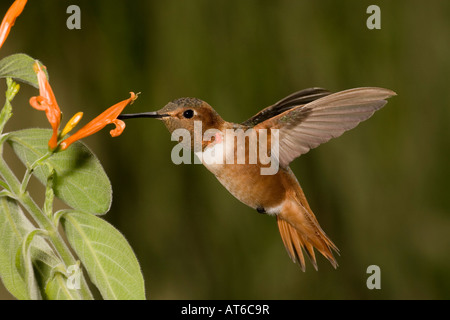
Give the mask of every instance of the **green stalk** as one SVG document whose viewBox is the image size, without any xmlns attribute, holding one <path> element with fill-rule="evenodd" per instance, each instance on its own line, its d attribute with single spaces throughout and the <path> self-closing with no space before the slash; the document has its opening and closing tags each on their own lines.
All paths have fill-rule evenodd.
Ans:
<svg viewBox="0 0 450 320">
<path fill-rule="evenodd" d="M 48 160 L 46 159 L 50 158 L 53 154 L 54 153 L 49 151 L 43 156 L 35 161 L 34 163 L 27 167 L 21 186 L 20 193 L 25 193 L 27 187 L 30 179 L 34 170 L 40 165 L 41 165 L 43 161 Z"/>
</svg>

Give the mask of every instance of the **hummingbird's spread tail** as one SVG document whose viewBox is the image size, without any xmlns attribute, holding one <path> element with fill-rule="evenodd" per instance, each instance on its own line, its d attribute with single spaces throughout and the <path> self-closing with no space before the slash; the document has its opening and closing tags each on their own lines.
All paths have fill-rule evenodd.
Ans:
<svg viewBox="0 0 450 320">
<path fill-rule="evenodd" d="M 339 250 L 333 242 L 332 242 L 321 228 L 316 218 L 311 210 L 301 189 L 300 185 L 293 199 L 288 201 L 283 207 L 281 213 L 276 216 L 281 237 L 288 253 L 292 260 L 299 263 L 303 271 L 305 271 L 305 260 L 303 254 L 303 250 L 305 251 L 316 270 L 318 269 L 314 250 L 315 248 L 324 256 L 328 259 L 334 268 L 337 268 L 338 264 L 333 254 L 332 250 L 339 254 Z"/>
</svg>

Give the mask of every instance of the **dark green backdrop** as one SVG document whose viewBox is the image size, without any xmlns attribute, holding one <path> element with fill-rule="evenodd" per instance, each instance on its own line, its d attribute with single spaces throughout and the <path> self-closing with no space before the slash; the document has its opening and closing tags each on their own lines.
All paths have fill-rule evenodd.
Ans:
<svg viewBox="0 0 450 320">
<path fill-rule="evenodd" d="M 450 298 L 450 204 L 449 189 L 450 103 L 449 90 L 450 68 L 450 1 L 312 1 L 198 0 L 182 1 L 30 0 L 0 52 L 0 57 L 21 51 L 39 59 L 47 66 L 58 101 L 67 117 L 78 111 L 84 111 L 86 121 L 113 104 L 129 97 L 128 91 L 143 92 L 138 101 L 126 111 L 133 112 L 157 110 L 175 97 L 192 96 L 208 101 L 226 120 L 240 122 L 293 91 L 312 86 L 321 86 L 333 91 L 363 86 L 379 86 L 393 89 L 399 94 L 372 118 L 355 129 L 294 161 L 292 166 L 322 227 L 342 251 L 337 271 L 320 256 L 318 273 L 308 264 L 306 274 L 290 261 L 281 242 L 274 218 L 260 215 L 235 200 L 206 169 L 198 165 L 174 165 L 169 157 L 173 143 L 162 123 L 150 120 L 130 120 L 123 135 L 112 140 L 106 130 L 84 140 L 99 157 L 112 182 L 114 193 L 113 205 L 106 218 L 125 234 L 141 263 L 149 299 L 371 299 Z M 43 114 L 32 109 L 27 101 L 37 90 L 24 86 L 14 103 L 14 117 L 6 129 L 49 126 Z M 72 3 L 81 7 L 82 30 L 68 30 L 66 9 Z M 381 7 L 381 30 L 366 29 L 367 7 L 375 3 Z M 368 290 L 366 268 L 377 264 L 381 269 L 381 290 Z M 2 16 L 12 1 L 1 0 L 0 11 Z M 7 292 L 0 288 L 0 298 L 10 298 Z"/>
</svg>

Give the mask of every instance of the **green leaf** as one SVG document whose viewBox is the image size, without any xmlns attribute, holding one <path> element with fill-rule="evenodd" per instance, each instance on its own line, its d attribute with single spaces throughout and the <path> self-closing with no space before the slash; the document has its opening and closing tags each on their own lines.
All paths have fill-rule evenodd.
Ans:
<svg viewBox="0 0 450 320">
<path fill-rule="evenodd" d="M 42 244 L 43 239 L 37 239 L 36 235 L 42 231 L 39 229 L 33 229 L 23 239 L 21 247 L 18 248 L 16 255 L 16 267 L 19 271 L 26 284 L 28 295 L 32 300 L 40 300 L 42 299 L 35 275 L 33 265 L 33 259 L 31 249 L 33 240 L 40 240 Z"/>
<path fill-rule="evenodd" d="M 67 277 L 62 273 L 54 270 L 64 267 L 62 263 L 53 253 L 50 255 L 48 251 L 38 251 L 34 250 L 33 254 L 34 256 L 34 260 L 33 264 L 38 286 L 44 299 L 49 300 L 81 300 L 82 296 L 80 290 L 73 289 L 69 289 L 67 283 Z M 84 275 L 81 275 L 80 281 L 85 281 Z"/>
<path fill-rule="evenodd" d="M 139 264 L 129 244 L 120 232 L 107 222 L 97 216 L 81 213 L 68 213 L 61 217 L 61 222 L 69 242 L 81 260 L 87 271 L 91 280 L 98 288 L 104 299 L 145 299 L 144 281 Z"/>
<path fill-rule="evenodd" d="M 26 217 L 15 200 L 5 197 L 0 197 L 0 277 L 3 283 L 10 293 L 20 300 L 38 299 L 42 296 L 46 299 L 67 299 L 76 300 L 81 299 L 79 291 L 68 289 L 65 281 L 66 277 L 59 273 L 53 271 L 56 267 L 62 264 L 60 260 L 53 252 L 49 245 L 42 237 L 34 236 L 30 245 L 27 261 L 20 260 L 22 264 L 32 263 L 34 274 L 34 278 L 29 272 L 28 279 L 24 271 L 17 268 L 16 258 L 19 253 L 19 259 L 22 259 L 22 246 L 28 235 L 36 230 L 29 220 Z M 32 283 L 27 283 L 27 281 L 32 281 Z M 86 281 L 83 277 L 82 281 Z"/>
<path fill-rule="evenodd" d="M 33 66 L 36 60 L 25 54 L 14 54 L 0 60 L 0 78 L 14 78 L 18 80 L 33 86 L 39 88 L 38 80 L 35 72 Z"/>
<path fill-rule="evenodd" d="M 22 211 L 15 200 L 5 197 L 0 197 L 0 276 L 5 286 L 12 295 L 21 300 L 30 298 L 28 292 L 26 283 L 16 266 L 16 253 L 21 246 L 25 235 L 34 229 L 32 225 L 25 217 Z"/>
<path fill-rule="evenodd" d="M 82 299 L 78 291 L 67 288 L 67 279 L 63 274 L 57 273 L 47 284 L 45 288 L 45 298 L 48 300 L 80 300 Z"/>
<path fill-rule="evenodd" d="M 81 292 L 77 288 L 73 288 L 69 288 L 69 283 L 74 287 L 74 282 L 72 278 L 71 280 L 72 274 L 68 274 L 68 270 L 66 270 L 62 264 L 52 269 L 52 273 L 49 280 L 45 285 L 44 295 L 45 299 L 52 300 L 82 300 Z M 86 281 L 80 269 L 79 263 L 76 264 L 76 265 L 70 267 L 75 267 L 79 269 L 78 275 L 78 279 L 76 283 L 81 289 L 81 281 Z"/>
<path fill-rule="evenodd" d="M 16 201 L 7 197 L 0 197 L 0 276 L 6 288 L 18 299 L 39 299 L 43 293 L 43 289 L 52 275 L 52 270 L 61 263 L 48 244 L 42 237 L 38 236 L 29 237 L 29 235 L 35 233 L 37 230 L 26 217 Z M 19 258 L 23 267 L 28 268 L 28 272 L 23 268 L 17 268 L 16 258 Z M 24 242 L 29 242 L 26 246 L 27 255 L 22 256 Z M 76 291 L 73 295 L 77 296 Z"/>
<path fill-rule="evenodd" d="M 55 195 L 73 208 L 81 211 L 96 214 L 104 214 L 109 210 L 112 200 L 112 190 L 110 182 L 99 161 L 93 153 L 82 142 L 76 142 L 65 151 L 56 153 L 46 161 L 56 172 L 53 183 Z M 25 165 L 29 166 L 48 152 L 48 141 L 53 132 L 48 129 L 28 129 L 15 132 L 9 134 L 8 141 L 17 155 Z M 35 169 L 34 173 L 37 178 L 45 185 L 51 172 L 48 165 L 41 165 Z"/>
</svg>

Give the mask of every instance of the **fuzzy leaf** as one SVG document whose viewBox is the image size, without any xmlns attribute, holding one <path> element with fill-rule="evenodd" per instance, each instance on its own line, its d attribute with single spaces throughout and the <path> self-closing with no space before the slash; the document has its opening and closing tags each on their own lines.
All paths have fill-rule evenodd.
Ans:
<svg viewBox="0 0 450 320">
<path fill-rule="evenodd" d="M 44 247 L 45 243 L 44 240 L 36 236 L 40 230 L 32 228 L 35 230 L 30 231 L 24 238 L 21 245 L 16 254 L 16 267 L 21 274 L 26 284 L 28 293 L 30 299 L 35 300 L 41 300 L 42 298 L 37 281 L 35 276 L 33 264 L 32 249 L 32 242 L 39 241 Z"/>
<path fill-rule="evenodd" d="M 21 254 L 21 248 L 28 234 L 36 230 L 29 220 L 26 217 L 15 200 L 7 197 L 0 197 L 0 276 L 3 283 L 10 293 L 20 300 L 29 299 L 39 299 L 42 295 L 49 299 L 55 299 L 61 295 L 53 294 L 55 292 L 68 291 L 65 284 L 60 281 L 54 285 L 54 289 L 48 293 L 43 292 L 47 282 L 54 280 L 52 270 L 61 262 L 44 239 L 39 236 L 34 236 L 29 246 L 28 253 L 24 258 L 19 256 L 22 265 L 33 270 L 26 275 L 23 268 L 18 269 L 16 261 L 18 253 Z M 69 292 L 74 299 L 79 299 L 79 293 L 71 289 Z"/>
<path fill-rule="evenodd" d="M 34 228 L 30 222 L 25 217 L 22 211 L 15 200 L 5 197 L 0 197 L 0 276 L 3 283 L 10 293 L 18 299 L 24 300 L 30 298 L 28 292 L 26 283 L 16 266 L 16 254 L 18 250 L 22 245 L 23 237 Z"/>
<path fill-rule="evenodd" d="M 57 272 L 53 277 L 47 284 L 45 288 L 45 292 L 44 295 L 45 299 L 52 300 L 81 300 L 82 298 L 78 291 L 72 289 L 68 289 L 67 284 L 67 277 Z"/>
<path fill-rule="evenodd" d="M 0 60 L 0 78 L 6 78 L 10 77 L 33 86 L 39 88 L 38 80 L 35 72 L 33 66 L 36 60 L 25 54 L 14 54 Z"/>
<path fill-rule="evenodd" d="M 82 142 L 76 142 L 65 151 L 57 153 L 45 161 L 56 171 L 53 183 L 54 187 L 55 195 L 73 208 L 81 211 L 96 214 L 104 214 L 109 210 L 112 200 L 112 190 L 110 182 L 99 161 L 93 153 Z M 49 129 L 27 129 L 10 133 L 8 140 L 17 155 L 25 165 L 30 165 L 47 153 L 48 149 L 48 141 L 53 132 Z M 37 167 L 34 173 L 39 180 L 45 185 L 50 172 L 49 166 L 42 165 Z"/>
<path fill-rule="evenodd" d="M 141 299 L 145 299 L 144 281 L 139 264 L 132 249 L 122 234 L 106 221 L 93 215 L 73 212 L 65 215 L 61 218 L 63 227 L 66 233 L 67 238 L 72 247 L 75 251 L 85 267 L 91 280 L 98 288 L 104 299 L 110 300 L 123 299 L 129 300 Z"/>
</svg>

